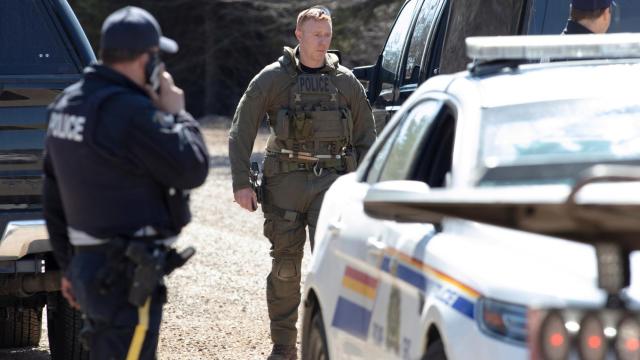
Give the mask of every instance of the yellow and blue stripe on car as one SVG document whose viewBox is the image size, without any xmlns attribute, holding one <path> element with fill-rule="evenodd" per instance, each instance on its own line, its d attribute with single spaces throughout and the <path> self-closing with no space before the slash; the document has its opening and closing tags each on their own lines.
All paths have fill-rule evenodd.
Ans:
<svg viewBox="0 0 640 360">
<path fill-rule="evenodd" d="M 480 293 L 471 287 L 440 271 L 426 264 L 420 260 L 409 256 L 401 252 L 388 249 L 381 263 L 381 270 L 388 273 L 414 287 L 424 295 L 430 285 L 434 287 L 428 291 L 435 291 L 437 298 L 465 316 L 471 319 L 475 319 L 475 302 L 480 297 Z M 392 269 L 392 259 L 397 260 Z"/>
<path fill-rule="evenodd" d="M 338 299 L 332 323 L 333 326 L 362 339 L 366 339 L 368 334 L 379 281 L 371 276 L 352 267 L 347 266 L 343 277 L 341 294 Z"/>
<path fill-rule="evenodd" d="M 435 293 L 436 298 L 461 314 L 471 319 L 475 319 L 475 303 L 481 294 L 469 286 L 417 259 L 395 250 L 387 249 L 380 265 L 381 270 L 406 283 L 413 287 L 422 294 L 426 294 L 427 290 Z M 338 298 L 332 322 L 332 326 L 359 338 L 366 340 L 369 332 L 373 309 L 376 299 L 379 280 L 374 277 L 350 266 L 346 266 L 342 281 L 342 289 Z"/>
</svg>

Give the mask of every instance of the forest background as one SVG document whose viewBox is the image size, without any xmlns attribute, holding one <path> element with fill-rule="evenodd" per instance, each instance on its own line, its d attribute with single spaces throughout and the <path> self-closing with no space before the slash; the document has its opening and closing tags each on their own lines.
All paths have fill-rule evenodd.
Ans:
<svg viewBox="0 0 640 360">
<path fill-rule="evenodd" d="M 198 118 L 213 115 L 232 116 L 238 102 L 250 80 L 265 66 L 275 61 L 282 53 L 283 46 L 294 47 L 297 43 L 294 35 L 296 15 L 302 10 L 314 5 L 324 5 L 332 11 L 334 32 L 332 48 L 341 51 L 343 65 L 350 67 L 373 64 L 382 49 L 388 32 L 404 0 L 338 0 L 333 1 L 283 0 L 262 1 L 228 0 L 69 0 L 96 53 L 99 45 L 101 25 L 106 16 L 115 10 L 127 5 L 136 5 L 149 10 L 158 20 L 165 35 L 176 40 L 180 46 L 178 54 L 167 56 L 163 58 L 179 86 L 185 90 L 187 97 L 187 109 Z"/>
</svg>

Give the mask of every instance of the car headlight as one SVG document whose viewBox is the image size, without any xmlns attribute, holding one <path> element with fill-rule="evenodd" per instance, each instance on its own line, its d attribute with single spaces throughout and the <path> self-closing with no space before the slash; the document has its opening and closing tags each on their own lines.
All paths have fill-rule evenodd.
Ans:
<svg viewBox="0 0 640 360">
<path fill-rule="evenodd" d="M 527 335 L 527 307 L 524 306 L 486 298 L 482 298 L 477 302 L 476 315 L 476 319 L 481 330 L 486 334 L 504 341 L 523 345 L 526 343 Z"/>
</svg>

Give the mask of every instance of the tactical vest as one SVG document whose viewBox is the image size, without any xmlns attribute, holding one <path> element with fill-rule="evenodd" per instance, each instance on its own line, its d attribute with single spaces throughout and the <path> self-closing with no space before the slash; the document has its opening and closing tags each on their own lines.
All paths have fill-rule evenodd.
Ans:
<svg viewBox="0 0 640 360">
<path fill-rule="evenodd" d="M 353 122 L 350 110 L 341 101 L 339 91 L 333 81 L 333 76 L 325 73 L 316 74 L 299 74 L 295 79 L 295 83 L 290 87 L 288 107 L 279 110 L 275 122 L 270 120 L 271 133 L 280 143 L 286 145 L 277 156 L 281 163 L 281 171 L 306 170 L 313 170 L 318 174 L 324 168 L 331 168 L 341 171 L 351 171 L 355 169 L 355 159 L 353 155 L 351 146 L 352 142 Z"/>
</svg>

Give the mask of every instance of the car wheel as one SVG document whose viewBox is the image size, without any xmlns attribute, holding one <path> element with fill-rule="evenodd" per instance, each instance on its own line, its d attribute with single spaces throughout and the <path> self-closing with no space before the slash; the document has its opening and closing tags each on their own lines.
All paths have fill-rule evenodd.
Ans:
<svg viewBox="0 0 640 360">
<path fill-rule="evenodd" d="M 423 356 L 422 360 L 447 360 L 447 357 L 445 351 L 443 342 L 439 339 L 436 339 L 429 344 L 427 348 L 426 354 Z"/>
<path fill-rule="evenodd" d="M 302 356 L 303 360 L 329 360 L 329 355 L 326 338 L 325 330 L 320 309 L 314 312 L 310 325 L 309 331 L 305 336 L 302 346 Z"/>
<path fill-rule="evenodd" d="M 79 334 L 82 327 L 82 317 L 80 312 L 70 307 L 66 300 L 62 297 L 61 293 L 57 292 L 50 299 L 47 313 L 48 333 L 52 360 L 89 360 L 89 353 L 81 345 Z"/>
<path fill-rule="evenodd" d="M 42 307 L 32 308 L 23 308 L 15 306 L 11 307 L 0 308 L 0 348 L 8 348 L 29 347 L 38 346 L 40 341 L 41 335 Z"/>
</svg>

